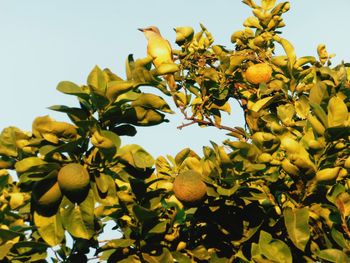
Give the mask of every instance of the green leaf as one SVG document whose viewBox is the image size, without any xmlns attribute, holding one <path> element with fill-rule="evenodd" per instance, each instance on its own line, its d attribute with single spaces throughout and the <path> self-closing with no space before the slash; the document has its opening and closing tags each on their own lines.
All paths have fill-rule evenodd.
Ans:
<svg viewBox="0 0 350 263">
<path fill-rule="evenodd" d="M 274 262 L 285 263 L 292 263 L 292 255 L 290 250 L 288 246 L 282 241 L 278 239 L 273 239 L 271 235 L 265 231 L 261 231 L 260 234 L 258 246 L 252 246 L 252 258 L 256 257 L 261 258 L 261 257 L 260 253 L 268 259 L 274 261 Z"/>
<path fill-rule="evenodd" d="M 156 110 L 139 106 L 134 106 L 126 110 L 123 117 L 122 122 L 129 123 L 140 126 L 150 126 L 157 125 L 163 122 L 167 122 L 168 121 L 164 119 L 165 115 Z"/>
<path fill-rule="evenodd" d="M 312 87 L 309 94 L 309 100 L 310 104 L 313 103 L 317 105 L 320 105 L 323 100 L 324 99 L 329 96 L 328 95 L 327 86 L 321 81 L 317 81 Z"/>
<path fill-rule="evenodd" d="M 326 260 L 330 262 L 339 263 L 349 262 L 350 260 L 350 259 L 343 251 L 336 249 L 324 249 L 326 250 L 322 250 L 316 255 L 322 259 Z"/>
<path fill-rule="evenodd" d="M 20 182 L 23 183 L 39 181 L 47 177 L 57 176 L 57 172 L 56 168 L 60 167 L 58 166 L 60 165 L 56 163 L 52 163 L 44 166 L 36 166 L 34 170 L 32 171 L 30 171 L 20 174 Z M 50 169 L 48 168 L 53 167 Z"/>
<path fill-rule="evenodd" d="M 133 208 L 133 212 L 134 212 L 137 219 L 141 222 L 154 220 L 158 215 L 158 213 L 149 209 L 143 207 L 139 205 L 134 205 Z"/>
<path fill-rule="evenodd" d="M 328 126 L 330 127 L 334 127 L 345 126 L 345 122 L 347 121 L 349 113 L 346 104 L 345 104 L 343 99 L 342 99 L 337 96 L 330 98 L 327 109 L 328 111 Z"/>
<path fill-rule="evenodd" d="M 18 153 L 17 152 L 17 148 L 16 141 L 21 139 L 28 140 L 29 136 L 16 127 L 12 126 L 3 129 L 0 135 L 0 155 L 2 155 L 10 157 L 17 157 Z"/>
<path fill-rule="evenodd" d="M 291 68 L 293 67 L 296 61 L 296 57 L 295 50 L 293 46 L 289 41 L 285 39 L 281 39 L 281 44 L 285 51 L 288 58 L 289 66 Z"/>
<path fill-rule="evenodd" d="M 37 228 L 40 235 L 44 240 L 45 242 L 51 246 L 55 246 L 59 244 L 63 241 L 64 237 L 64 231 L 61 219 L 61 216 L 58 214 L 48 217 L 42 216 L 40 215 L 36 212 L 34 212 L 34 222 Z"/>
<path fill-rule="evenodd" d="M 314 112 L 317 117 L 322 123 L 325 128 L 329 127 L 328 126 L 328 120 L 327 115 L 323 109 L 319 104 L 311 103 L 310 101 L 310 104 Z"/>
<path fill-rule="evenodd" d="M 330 141 L 335 141 L 341 138 L 348 138 L 346 137 L 350 136 L 350 127 L 334 127 L 326 129 L 325 134 L 325 138 Z"/>
<path fill-rule="evenodd" d="M 260 110 L 268 105 L 274 98 L 275 97 L 270 96 L 259 100 L 250 107 L 248 103 L 248 107 L 251 108 L 251 110 L 256 112 L 260 111 Z"/>
<path fill-rule="evenodd" d="M 17 237 L 16 240 L 12 241 L 8 241 L 4 243 L 1 244 L 3 245 L 0 245 L 0 260 L 3 260 L 8 254 L 14 245 L 19 239 Z M 6 262 L 5 260 L 4 262 Z"/>
<path fill-rule="evenodd" d="M 294 65 L 296 61 L 296 57 L 295 50 L 292 44 L 287 40 L 279 37 L 280 36 L 275 36 L 274 39 L 281 44 L 288 58 L 288 67 L 291 74 Z"/>
<path fill-rule="evenodd" d="M 230 67 L 227 69 L 225 73 L 228 74 L 232 74 L 235 68 L 239 67 L 242 63 L 243 61 L 247 59 L 246 56 L 240 55 L 231 54 L 233 55 L 230 58 Z"/>
<path fill-rule="evenodd" d="M 106 88 L 107 84 L 107 79 L 103 71 L 96 65 L 90 73 L 87 80 L 87 84 L 97 90 L 104 92 Z"/>
<path fill-rule="evenodd" d="M 95 232 L 94 229 L 94 203 L 95 205 L 94 199 L 93 192 L 90 190 L 88 195 L 84 201 L 78 205 L 72 204 L 67 198 L 63 198 L 61 206 L 62 208 L 61 213 L 63 224 L 66 230 L 73 236 L 77 238 L 88 239 L 92 237 Z"/>
<path fill-rule="evenodd" d="M 301 71 L 302 70 L 303 70 L 302 66 L 304 66 L 304 65 L 309 63 L 311 64 L 315 64 L 316 62 L 316 61 L 315 57 L 311 56 L 306 56 L 302 57 L 299 57 L 301 58 L 297 59 L 296 63 L 294 64 L 294 68 Z"/>
<path fill-rule="evenodd" d="M 95 197 L 97 198 L 95 201 L 108 206 L 114 206 L 118 204 L 118 198 L 114 180 L 111 176 L 103 173 L 99 173 L 99 175 L 95 175 L 95 178 L 96 186 L 93 190 L 98 190 L 97 192 L 95 191 Z"/>
<path fill-rule="evenodd" d="M 343 233 L 339 231 L 334 228 L 332 228 L 331 233 L 331 235 L 334 241 L 342 248 L 348 250 L 350 250 L 350 241 L 345 239 Z"/>
<path fill-rule="evenodd" d="M 257 18 L 253 16 L 249 17 L 248 17 L 243 24 L 245 27 L 249 27 L 253 28 L 262 29 L 262 26 L 261 26 L 259 21 L 258 18 Z"/>
<path fill-rule="evenodd" d="M 114 239 L 109 241 L 104 245 L 101 247 L 101 251 L 109 249 L 124 248 L 132 246 L 135 242 L 135 240 L 131 239 L 122 238 L 120 239 Z"/>
<path fill-rule="evenodd" d="M 243 0 L 242 2 L 250 7 L 254 8 L 258 7 L 253 0 Z"/>
<path fill-rule="evenodd" d="M 89 94 L 84 91 L 83 89 L 74 83 L 69 81 L 63 81 L 59 83 L 56 89 L 61 92 L 65 94 L 72 95 L 76 96 L 86 101 L 90 100 L 89 99 Z"/>
<path fill-rule="evenodd" d="M 134 106 L 141 106 L 144 108 L 156 109 L 157 110 L 168 113 L 173 113 L 169 106 L 163 98 L 159 96 L 149 93 L 143 93 L 134 101 L 133 101 L 131 105 Z"/>
<path fill-rule="evenodd" d="M 143 67 L 149 70 L 150 70 L 152 64 L 153 58 L 151 56 L 147 56 L 147 57 L 137 59 L 135 62 L 135 67 Z"/>
<path fill-rule="evenodd" d="M 187 167 L 188 170 L 195 170 L 199 172 L 200 174 L 203 170 L 203 166 L 200 160 L 199 160 L 195 157 L 189 157 L 185 159 L 185 160 L 181 165 L 181 169 Z"/>
<path fill-rule="evenodd" d="M 168 249 L 163 247 L 162 252 L 161 251 L 160 255 L 157 255 L 142 253 L 142 255 L 146 262 L 149 263 L 170 262 L 174 262 L 174 257 L 173 259 L 172 255 Z"/>
<path fill-rule="evenodd" d="M 126 145 L 122 147 L 119 149 L 117 154 L 119 158 L 134 167 L 142 169 L 149 168 L 153 166 L 155 161 L 154 160 L 152 156 L 145 150 L 140 146 L 135 144 L 129 144 L 131 145 Z"/>
<path fill-rule="evenodd" d="M 147 232 L 149 233 L 156 234 L 160 234 L 165 232 L 167 227 L 167 223 L 168 223 L 167 221 L 163 221 L 155 225 L 152 229 Z"/>
<path fill-rule="evenodd" d="M 102 194 L 103 192 L 103 194 L 108 192 L 109 184 L 109 175 L 107 175 L 103 173 L 99 173 L 99 174 L 94 176 L 97 187 Z"/>
<path fill-rule="evenodd" d="M 171 253 L 174 259 L 178 261 L 176 262 L 187 263 L 191 263 L 194 261 L 190 260 L 192 259 L 188 257 L 184 254 L 180 252 L 176 251 L 175 251 Z"/>
<path fill-rule="evenodd" d="M 231 196 L 242 186 L 238 184 L 239 185 L 236 185 L 228 189 L 224 188 L 220 186 L 217 187 L 217 191 L 220 195 L 225 196 Z"/>
<path fill-rule="evenodd" d="M 111 131 L 105 130 L 99 130 L 101 131 L 96 131 L 92 136 L 91 140 L 92 144 L 98 148 L 103 149 L 109 150 L 113 149 L 114 151 L 118 149 L 119 148 L 121 144 L 121 140 L 119 136 L 115 133 Z"/>
<path fill-rule="evenodd" d="M 110 130 L 114 132 L 120 136 L 135 136 L 137 132 L 136 128 L 132 125 L 128 124 L 123 124 L 125 125 L 120 125 L 116 127 L 111 128 Z"/>
<path fill-rule="evenodd" d="M 108 99 L 112 102 L 114 102 L 117 98 L 118 96 L 131 90 L 135 87 L 135 83 L 132 81 L 126 81 L 120 80 L 122 81 L 112 81 L 108 83 L 107 88 L 106 95 Z"/>
<path fill-rule="evenodd" d="M 317 54 L 318 52 L 319 59 L 322 65 L 326 63 L 329 58 L 328 51 L 327 53 L 326 46 L 323 44 L 319 44 L 317 48 Z"/>
<path fill-rule="evenodd" d="M 278 117 L 282 122 L 284 124 L 287 126 L 291 125 L 293 122 L 293 118 L 295 114 L 295 109 L 293 105 L 291 104 L 284 104 L 286 105 L 281 105 L 277 107 L 277 115 Z"/>
<path fill-rule="evenodd" d="M 275 15 L 281 15 L 283 13 L 287 12 L 290 8 L 290 2 L 284 2 L 280 3 L 275 7 L 271 10 L 271 14 L 274 16 Z"/>
<path fill-rule="evenodd" d="M 84 138 L 83 138 L 78 139 L 78 140 L 66 143 L 59 146 L 47 145 L 45 145 L 39 149 L 40 154 L 48 156 L 52 156 L 55 153 L 75 153 L 79 152 L 81 145 L 84 141 Z"/>
<path fill-rule="evenodd" d="M 337 196 L 336 200 L 336 204 L 338 208 L 339 211 L 343 217 L 344 218 L 346 218 L 350 216 L 350 195 L 348 192 L 344 191 Z"/>
<path fill-rule="evenodd" d="M 16 232 L 11 230 L 1 229 L 0 230 L 0 244 L 1 244 L 7 241 L 14 239 L 14 238 L 23 236 L 23 234 L 21 233 Z"/>
<path fill-rule="evenodd" d="M 227 260 L 229 260 L 226 256 L 220 257 L 215 253 L 210 255 L 212 256 L 211 257 L 209 263 L 225 263 L 230 262 Z M 237 258 L 243 259 L 241 258 L 237 255 L 237 252 L 235 255 L 235 258 L 239 259 Z M 240 261 L 243 262 L 245 261 Z M 240 262 L 239 260 L 238 262 Z"/>
<path fill-rule="evenodd" d="M 276 0 L 262 0 L 262 8 L 266 10 L 270 10 L 271 9 L 275 6 Z"/>
<path fill-rule="evenodd" d="M 132 70 L 134 69 L 135 65 L 134 61 L 133 56 L 132 54 L 129 54 L 126 61 L 126 72 L 127 80 L 133 79 L 132 78 Z"/>
<path fill-rule="evenodd" d="M 309 113 L 310 109 L 310 105 L 306 96 L 301 96 L 295 103 L 295 110 L 296 112 L 302 119 L 306 119 Z"/>
<path fill-rule="evenodd" d="M 121 260 L 118 260 L 119 263 L 140 263 L 141 261 L 139 257 L 140 256 L 135 255 L 131 255 L 126 258 Z"/>
<path fill-rule="evenodd" d="M 85 111 L 80 108 L 75 108 L 69 107 L 62 105 L 55 105 L 48 108 L 51 110 L 67 113 L 68 116 L 74 120 L 72 121 L 83 120 L 87 120 L 89 116 L 88 115 Z"/>
<path fill-rule="evenodd" d="M 328 191 L 326 197 L 328 201 L 338 206 L 338 208 L 342 209 L 340 205 L 340 208 L 337 203 L 339 202 L 338 198 L 339 196 L 342 200 L 341 194 L 346 192 L 345 187 L 345 185 L 337 183 L 338 184 L 334 184 Z M 331 168 L 326 168 L 323 170 L 328 170 L 330 171 L 335 170 L 334 173 L 338 173 L 340 171 L 340 167 L 335 167 Z"/>
<path fill-rule="evenodd" d="M 13 179 L 9 176 L 11 175 L 4 169 L 3 169 L 1 170 L 0 171 L 0 193 L 2 192 L 4 188 L 8 186 L 10 178 Z"/>
<path fill-rule="evenodd" d="M 135 87 L 137 87 L 141 85 L 152 84 L 156 83 L 155 82 L 155 79 L 152 74 L 155 71 L 157 71 L 157 69 L 152 70 L 152 72 L 151 72 L 147 69 L 143 67 L 135 67 L 132 72 L 132 78 L 135 83 Z"/>
<path fill-rule="evenodd" d="M 189 148 L 185 148 L 179 152 L 175 157 L 175 159 L 176 165 L 180 166 L 186 158 L 190 157 L 194 157 L 200 160 L 200 158 L 194 151 Z"/>
<path fill-rule="evenodd" d="M 187 42 L 190 42 L 193 38 L 194 33 L 194 29 L 192 27 L 188 27 L 187 26 L 183 27 L 177 27 L 174 29 L 176 33 L 176 38 L 175 42 L 180 46 Z"/>
<path fill-rule="evenodd" d="M 114 73 L 108 68 L 105 68 L 104 67 L 103 72 L 105 75 L 108 82 L 115 81 L 123 80 L 123 79 Z"/>
<path fill-rule="evenodd" d="M 48 163 L 44 161 L 38 157 L 28 157 L 26 158 L 25 158 L 15 164 L 15 168 L 17 173 L 23 173 L 35 168 L 37 166 L 44 165 Z"/>
<path fill-rule="evenodd" d="M 42 243 L 44 242 L 25 241 L 23 241 L 16 243 L 13 247 L 19 251 L 22 249 L 22 248 L 31 250 L 32 249 L 36 251 L 46 251 L 47 248 L 50 247 L 50 244 Z"/>
<path fill-rule="evenodd" d="M 210 255 L 208 251 L 203 245 L 200 245 L 198 246 L 191 251 L 191 252 L 194 256 L 196 258 L 200 260 L 208 260 L 210 259 Z"/>
<path fill-rule="evenodd" d="M 110 103 L 109 99 L 105 96 L 105 94 L 98 90 L 91 90 L 90 95 L 91 93 L 91 100 L 93 104 L 96 108 L 102 110 L 100 109 L 105 109 L 108 104 Z"/>
<path fill-rule="evenodd" d="M 307 243 L 308 243 L 310 236 L 310 232 L 308 223 L 309 221 L 309 209 L 306 207 L 298 209 L 292 209 L 288 207 L 284 209 L 283 214 L 286 228 L 289 236 L 292 241 L 296 247 L 303 251 L 304 251 Z"/>
</svg>

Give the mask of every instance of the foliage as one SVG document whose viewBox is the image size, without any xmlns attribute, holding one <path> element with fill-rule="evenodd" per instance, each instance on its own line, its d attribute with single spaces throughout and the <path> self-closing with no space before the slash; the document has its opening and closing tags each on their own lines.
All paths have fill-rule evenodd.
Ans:
<svg viewBox="0 0 350 263">
<path fill-rule="evenodd" d="M 330 57 L 323 44 L 318 47 L 318 58 L 310 56 L 298 58 L 291 43 L 280 37 L 280 28 L 284 26 L 281 15 L 289 10 L 289 2 L 275 4 L 275 0 L 261 0 L 261 7 L 252 0 L 243 0 L 254 12 L 244 23 L 244 29 L 232 34 L 233 50 L 215 44 L 211 34 L 202 24 L 200 31 L 195 33 L 191 27 L 176 28 L 178 50 L 174 50 L 176 66 L 168 63 L 157 69 L 152 68 L 152 58 L 134 59 L 131 54 L 126 60 L 126 80 L 106 69 L 94 68 L 88 76 L 86 85 L 80 86 L 68 81 L 59 82 L 58 91 L 77 97 L 79 107 L 56 105 L 50 109 L 67 114 L 72 123 L 55 121 L 48 116 L 39 117 L 34 120 L 31 132 L 24 132 L 15 127 L 5 128 L 0 135 L 0 261 L 5 262 L 44 262 L 49 248 L 54 251 L 54 262 L 86 262 L 90 248 L 95 249 L 95 255 L 100 261 L 117 262 L 350 262 L 350 180 L 348 175 L 350 167 L 350 65 L 345 63 L 331 68 Z M 122 145 L 121 136 L 135 136 L 138 127 L 160 125 L 172 111 L 164 98 L 141 90 L 145 86 L 154 87 L 172 98 L 187 122 L 178 128 L 194 124 L 228 130 L 228 138 L 222 145 L 212 144 L 203 148 L 202 156 L 188 148 L 184 149 L 175 156 L 160 156 L 155 159 L 138 144 Z M 55 198 L 60 203 L 43 210 L 35 200 L 44 194 L 41 185 L 56 183 L 59 170 L 64 166 L 75 162 L 85 167 L 91 179 L 84 199 L 74 203 L 66 196 Z M 201 202 L 190 205 L 177 200 L 172 190 L 172 184 L 177 175 L 189 169 L 199 173 L 207 188 L 206 196 Z M 272 68 L 272 77 L 267 83 L 251 84 L 245 77 L 246 68 L 259 63 L 266 63 Z M 244 111 L 245 128 L 222 125 L 221 115 L 229 112 L 232 99 L 238 101 Z M 178 89 L 170 92 L 164 83 L 162 75 L 174 73 Z M 99 240 L 108 221 L 114 224 L 115 238 L 108 240 Z M 286 52 L 282 55 L 274 54 L 276 45 L 281 45 Z M 74 239 L 71 247 L 67 241 L 68 236 Z M 19 177 L 18 181 L 13 180 L 14 172 Z"/>
</svg>

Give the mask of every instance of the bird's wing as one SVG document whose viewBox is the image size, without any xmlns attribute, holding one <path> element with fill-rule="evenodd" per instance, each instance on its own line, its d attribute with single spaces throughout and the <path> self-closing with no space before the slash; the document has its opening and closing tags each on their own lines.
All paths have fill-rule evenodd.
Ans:
<svg viewBox="0 0 350 263">
<path fill-rule="evenodd" d="M 155 66 L 158 67 L 160 64 L 173 61 L 172 54 L 172 50 L 169 42 L 163 38 L 159 37 L 161 38 L 156 38 L 150 39 L 148 44 L 147 51 L 148 55 L 152 57 L 153 57 Z"/>
</svg>

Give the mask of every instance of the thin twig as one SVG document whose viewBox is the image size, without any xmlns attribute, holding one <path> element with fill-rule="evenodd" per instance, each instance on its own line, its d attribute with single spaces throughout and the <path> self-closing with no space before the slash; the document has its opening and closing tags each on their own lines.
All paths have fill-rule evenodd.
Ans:
<svg viewBox="0 0 350 263">
<path fill-rule="evenodd" d="M 219 129 L 226 130 L 232 132 L 237 132 L 241 134 L 244 136 L 241 131 L 231 127 L 223 125 L 218 124 L 211 121 L 202 120 L 196 119 L 193 117 L 185 117 L 185 120 L 191 121 L 187 123 L 183 123 L 183 124 L 178 126 L 177 128 L 181 130 L 183 128 L 194 124 L 198 124 L 203 125 L 215 127 Z"/>
<path fill-rule="evenodd" d="M 198 123 L 196 121 L 192 121 L 188 123 L 184 123 L 177 127 L 177 128 L 181 130 L 182 128 L 193 125 L 193 124 Z"/>
</svg>

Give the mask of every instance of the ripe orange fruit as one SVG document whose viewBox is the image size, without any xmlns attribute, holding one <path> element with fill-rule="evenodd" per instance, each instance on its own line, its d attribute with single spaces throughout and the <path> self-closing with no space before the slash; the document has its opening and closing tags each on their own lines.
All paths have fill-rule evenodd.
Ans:
<svg viewBox="0 0 350 263">
<path fill-rule="evenodd" d="M 202 200 L 206 194 L 207 188 L 206 184 L 201 180 L 201 174 L 193 170 L 188 170 L 180 173 L 175 179 L 173 185 L 173 191 L 177 199 L 188 204 L 194 204 Z"/>
<path fill-rule="evenodd" d="M 57 180 L 60 188 L 63 194 L 67 196 L 70 201 L 79 203 L 84 200 L 87 194 L 87 191 L 90 184 L 90 177 L 88 172 L 86 168 L 80 164 L 76 163 L 70 163 L 61 168 L 58 173 Z"/>
<path fill-rule="evenodd" d="M 50 178 L 45 178 L 41 180 L 34 183 L 32 191 L 32 202 L 31 204 L 35 211 L 44 216 L 51 216 L 57 213 L 58 208 L 61 202 L 63 197 L 60 189 L 55 177 Z"/>
<path fill-rule="evenodd" d="M 245 77 L 247 81 L 253 84 L 256 84 L 265 83 L 269 81 L 270 81 L 272 74 L 272 68 L 266 63 L 260 63 L 253 65 L 248 67 L 248 68 L 245 73 Z"/>
</svg>

